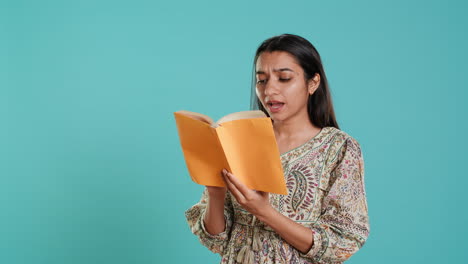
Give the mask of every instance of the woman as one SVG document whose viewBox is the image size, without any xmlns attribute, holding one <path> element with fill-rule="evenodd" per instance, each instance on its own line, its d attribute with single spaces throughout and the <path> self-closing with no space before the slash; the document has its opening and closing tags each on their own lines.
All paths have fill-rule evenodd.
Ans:
<svg viewBox="0 0 468 264">
<path fill-rule="evenodd" d="M 248 189 L 231 173 L 223 170 L 222 175 L 227 188 L 207 186 L 200 201 L 185 213 L 192 231 L 208 249 L 222 256 L 221 263 L 342 263 L 363 246 L 369 234 L 368 214 L 364 183 L 364 163 L 359 143 L 352 137 L 340 130 L 336 121 L 328 84 L 318 51 L 305 39 L 296 35 L 285 34 L 265 40 L 258 48 L 254 59 L 255 75 L 253 107 L 266 113 L 272 119 L 289 195 L 278 195 Z"/>
</svg>

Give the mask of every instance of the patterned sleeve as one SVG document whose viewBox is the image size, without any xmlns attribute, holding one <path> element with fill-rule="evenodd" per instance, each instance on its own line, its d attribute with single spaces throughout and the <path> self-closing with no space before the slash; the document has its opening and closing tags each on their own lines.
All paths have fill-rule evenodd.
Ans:
<svg viewBox="0 0 468 264">
<path fill-rule="evenodd" d="M 367 239 L 370 230 L 364 180 L 364 164 L 361 149 L 358 142 L 351 137 L 348 137 L 338 152 L 336 166 L 327 174 L 328 180 L 324 187 L 325 195 L 322 204 L 321 215 L 317 221 L 309 227 L 313 230 L 314 243 L 311 249 L 305 254 L 301 253 L 302 257 L 309 259 L 313 262 L 326 263 L 341 263 L 349 258 L 362 247 Z"/>
<path fill-rule="evenodd" d="M 206 187 L 199 202 L 186 211 L 185 214 L 187 221 L 192 233 L 199 237 L 201 244 L 207 247 L 211 251 L 215 253 L 222 254 L 227 245 L 228 239 L 230 232 L 232 224 L 232 218 L 233 212 L 229 191 L 226 195 L 224 214 L 226 226 L 224 231 L 216 235 L 209 234 L 204 225 L 204 218 L 209 197 Z"/>
</svg>

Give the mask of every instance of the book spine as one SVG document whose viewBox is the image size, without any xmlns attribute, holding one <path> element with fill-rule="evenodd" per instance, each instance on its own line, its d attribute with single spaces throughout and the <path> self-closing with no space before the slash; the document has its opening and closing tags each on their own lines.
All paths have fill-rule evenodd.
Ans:
<svg viewBox="0 0 468 264">
<path fill-rule="evenodd" d="M 217 127 L 212 129 L 212 131 L 214 131 L 215 136 L 217 140 L 219 146 L 222 151 L 225 162 L 226 165 L 227 163 L 227 168 L 224 168 L 230 172 L 232 172 L 232 170 L 228 160 L 224 149 L 219 136 L 218 133 L 219 130 L 223 129 L 222 125 Z"/>
</svg>

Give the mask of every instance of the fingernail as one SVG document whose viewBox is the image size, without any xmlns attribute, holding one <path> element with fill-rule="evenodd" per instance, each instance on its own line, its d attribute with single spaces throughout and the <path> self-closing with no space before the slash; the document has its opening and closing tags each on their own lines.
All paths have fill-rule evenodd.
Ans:
<svg viewBox="0 0 468 264">
<path fill-rule="evenodd" d="M 226 169 L 223 169 L 222 172 L 224 174 L 228 173 L 227 172 Z"/>
</svg>

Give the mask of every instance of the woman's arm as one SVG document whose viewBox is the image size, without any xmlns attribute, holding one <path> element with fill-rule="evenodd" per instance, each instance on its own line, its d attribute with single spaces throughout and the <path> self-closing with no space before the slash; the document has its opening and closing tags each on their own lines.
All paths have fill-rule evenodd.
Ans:
<svg viewBox="0 0 468 264">
<path fill-rule="evenodd" d="M 226 187 L 218 187 L 208 186 L 206 187 L 208 194 L 208 202 L 204 219 L 204 224 L 207 232 L 211 234 L 211 235 L 215 235 L 225 231 L 224 203 L 226 194 Z"/>
<path fill-rule="evenodd" d="M 188 224 L 193 234 L 197 236 L 202 244 L 208 248 L 211 252 L 222 254 L 228 243 L 230 230 L 232 226 L 233 210 L 232 204 L 229 195 L 225 195 L 224 199 L 218 198 L 211 197 L 211 206 L 210 203 L 210 195 L 206 187 L 200 200 L 200 201 L 185 212 Z M 205 219 L 209 220 L 205 223 Z M 221 210 L 222 215 L 219 214 Z"/>
<path fill-rule="evenodd" d="M 302 225 L 297 223 L 278 212 L 272 207 L 269 201 L 269 193 L 259 191 L 255 191 L 248 188 L 243 184 L 232 174 L 225 171 L 224 176 L 227 186 L 238 202 L 247 210 L 256 216 L 261 221 L 268 225 L 274 230 L 286 241 L 299 251 L 306 254 L 313 245 L 313 234 L 312 230 Z"/>
<path fill-rule="evenodd" d="M 318 261 L 326 263 L 341 262 L 345 261 L 357 252 L 365 243 L 369 235 L 370 229 L 364 178 L 364 164 L 363 155 L 359 143 L 351 137 L 347 137 L 342 142 L 335 156 L 330 158 L 335 161 L 330 163 L 328 169 L 330 171 L 322 175 L 320 189 L 325 193 L 321 205 L 321 215 L 315 222 L 306 225 L 314 231 L 314 245 L 308 253 L 303 255 L 304 258 L 308 258 L 315 262 Z"/>
<path fill-rule="evenodd" d="M 314 243 L 313 238 L 313 233 L 311 229 L 299 224 L 280 213 L 276 210 L 270 206 L 271 207 L 266 208 L 263 215 L 258 215 L 257 218 L 269 226 L 275 231 L 287 242 L 299 251 L 305 254 L 310 250 Z"/>
</svg>

